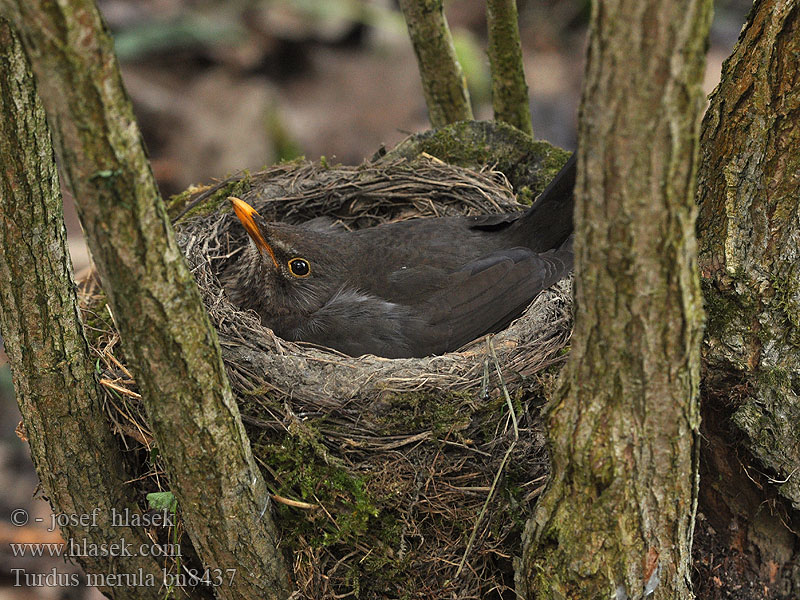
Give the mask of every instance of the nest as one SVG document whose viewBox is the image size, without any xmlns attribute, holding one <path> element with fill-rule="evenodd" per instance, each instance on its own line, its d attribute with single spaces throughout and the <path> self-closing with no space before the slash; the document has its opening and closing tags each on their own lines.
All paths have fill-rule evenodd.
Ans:
<svg viewBox="0 0 800 600">
<path fill-rule="evenodd" d="M 543 433 L 536 414 L 557 363 L 563 360 L 571 329 L 571 283 L 566 280 L 539 295 L 521 318 L 499 334 L 480 339 L 457 352 L 419 359 L 352 358 L 330 350 L 279 339 L 252 313 L 230 304 L 219 281 L 238 258 L 247 236 L 224 199 L 237 194 L 269 219 L 298 223 L 324 215 L 350 229 L 411 217 L 512 211 L 523 209 L 504 175 L 488 168 L 478 171 L 452 166 L 424 154 L 414 159 L 383 159 L 357 167 L 331 167 L 325 164 L 291 163 L 251 175 L 238 175 L 209 188 L 191 190 L 173 203 L 179 241 L 200 288 L 211 320 L 218 332 L 227 371 L 256 455 L 273 496 L 276 518 L 298 598 L 514 598 L 513 558 L 520 554 L 520 530 L 545 482 L 548 468 Z M 116 354 L 113 327 L 98 325 L 94 345 L 103 360 L 111 416 L 129 444 L 149 446 L 151 439 L 129 375 Z M 161 475 L 152 452 L 143 452 L 142 475 L 154 482 Z"/>
</svg>

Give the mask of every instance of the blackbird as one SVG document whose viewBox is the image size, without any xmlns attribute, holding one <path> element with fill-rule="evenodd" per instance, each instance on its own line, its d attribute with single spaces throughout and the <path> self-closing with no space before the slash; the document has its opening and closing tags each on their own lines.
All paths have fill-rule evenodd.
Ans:
<svg viewBox="0 0 800 600">
<path fill-rule="evenodd" d="M 311 342 L 355 356 L 370 354 L 390 358 L 430 356 L 451 351 L 485 334 L 499 331 L 520 315 L 537 294 L 570 273 L 572 266 L 572 223 L 575 159 L 574 155 L 529 209 L 523 212 L 496 215 L 423 218 L 391 223 L 351 232 L 265 221 L 250 205 L 235 197 L 228 198 L 251 240 L 236 264 L 222 279 L 233 303 L 254 310 L 263 323 L 284 339 Z"/>
</svg>

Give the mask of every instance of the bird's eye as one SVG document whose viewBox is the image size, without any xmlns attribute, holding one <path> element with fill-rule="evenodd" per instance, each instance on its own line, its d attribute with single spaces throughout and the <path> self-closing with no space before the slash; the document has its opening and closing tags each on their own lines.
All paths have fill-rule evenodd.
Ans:
<svg viewBox="0 0 800 600">
<path fill-rule="evenodd" d="M 308 276 L 311 271 L 309 263 L 305 259 L 301 258 L 292 258 L 288 263 L 289 269 L 292 274 L 297 277 L 303 278 Z"/>
</svg>

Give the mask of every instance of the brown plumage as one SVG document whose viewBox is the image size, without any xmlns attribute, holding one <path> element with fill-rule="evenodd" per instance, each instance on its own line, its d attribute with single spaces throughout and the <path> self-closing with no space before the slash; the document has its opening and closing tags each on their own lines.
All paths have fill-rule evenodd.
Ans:
<svg viewBox="0 0 800 600">
<path fill-rule="evenodd" d="M 236 265 L 224 279 L 225 288 L 234 303 L 257 312 L 263 323 L 284 339 L 310 342 L 339 350 L 353 356 L 372 354 L 391 358 L 427 356 L 451 351 L 484 334 L 500 330 L 519 316 L 538 293 L 571 272 L 572 196 L 575 177 L 574 156 L 526 212 L 498 215 L 413 219 L 350 232 L 264 221 L 251 207 L 239 199 L 231 198 L 235 211 L 252 240 Z"/>
</svg>

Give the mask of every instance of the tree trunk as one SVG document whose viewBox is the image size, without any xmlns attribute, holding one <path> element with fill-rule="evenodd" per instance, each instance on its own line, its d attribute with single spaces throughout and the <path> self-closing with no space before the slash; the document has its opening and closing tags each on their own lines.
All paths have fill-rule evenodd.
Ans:
<svg viewBox="0 0 800 600">
<path fill-rule="evenodd" d="M 548 417 L 553 466 L 551 481 L 526 528 L 521 576 L 529 598 L 589 598 L 640 599 L 652 593 L 654 598 L 689 598 L 690 551 L 696 493 L 699 363 L 702 314 L 694 237 L 695 158 L 702 96 L 700 86 L 711 6 L 707 0 L 640 2 L 633 0 L 594 3 L 579 133 L 579 172 L 576 193 L 576 314 L 571 353 Z"/>
<path fill-rule="evenodd" d="M 800 510 L 800 477 L 792 476 L 800 464 L 800 446 L 797 425 L 800 421 L 800 258 L 800 113 L 800 58 L 800 9 L 795 1 L 757 1 L 745 30 L 732 56 L 725 63 L 722 82 L 713 95 L 703 124 L 699 230 L 700 259 L 709 311 L 709 326 L 705 355 L 714 378 L 726 373 L 740 385 L 752 385 L 752 392 L 738 404 L 732 419 L 748 437 L 747 446 L 782 483 L 779 490 Z"/>
<path fill-rule="evenodd" d="M 66 237 L 57 171 L 43 107 L 37 96 L 32 75 L 20 43 L 6 20 L 0 18 L 0 117 L 0 231 L 0 327 L 13 372 L 16 395 L 37 473 L 54 512 L 79 517 L 61 530 L 69 548 L 73 545 L 89 548 L 123 541 L 135 548 L 154 546 L 143 529 L 111 526 L 111 511 L 136 510 L 135 490 L 125 482 L 135 478 L 127 469 L 117 441 L 108 427 L 78 309 Z M 161 598 L 161 564 L 149 556 L 136 555 L 118 565 L 101 556 L 83 556 L 78 559 L 85 571 L 93 575 L 103 593 L 113 598 Z M 139 587 L 108 585 L 115 574 L 121 580 L 142 574 Z"/>
<path fill-rule="evenodd" d="M 225 583 L 214 590 L 222 598 L 285 598 L 289 592 L 289 582 L 270 511 L 270 499 L 253 454 L 226 377 L 215 330 L 211 326 L 197 287 L 178 247 L 149 166 L 113 52 L 113 42 L 92 0 L 65 0 L 59 3 L 27 0 L 14 3 L 22 35 L 42 89 L 42 96 L 51 121 L 56 124 L 56 143 L 100 277 L 122 338 L 125 354 L 137 380 L 161 456 L 166 460 L 171 486 L 177 498 L 187 531 L 205 566 L 221 573 Z"/>
<path fill-rule="evenodd" d="M 708 327 L 704 347 L 704 435 L 709 439 L 702 460 L 709 470 L 720 470 L 701 487 L 701 509 L 717 531 L 722 532 L 729 546 L 742 551 L 770 591 L 764 597 L 797 597 L 800 580 L 791 565 L 797 558 L 800 493 L 800 271 L 800 60 L 800 6 L 797 0 L 758 0 L 754 6 L 735 49 L 723 67 L 721 83 L 711 97 L 702 130 L 698 230 L 704 293 L 708 314 Z M 774 496 L 776 489 L 788 502 Z"/>
</svg>

